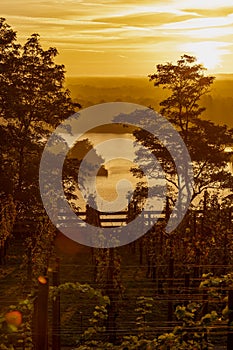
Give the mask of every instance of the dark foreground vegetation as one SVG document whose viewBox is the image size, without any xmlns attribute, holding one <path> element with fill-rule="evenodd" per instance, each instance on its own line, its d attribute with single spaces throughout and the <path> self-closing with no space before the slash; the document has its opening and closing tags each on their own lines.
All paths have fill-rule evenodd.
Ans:
<svg viewBox="0 0 233 350">
<path fill-rule="evenodd" d="M 231 154 L 224 149 L 233 145 L 233 131 L 225 125 L 220 126 L 201 117 L 204 110 L 200 102 L 203 96 L 207 96 L 215 78 L 205 74 L 205 69 L 197 63 L 194 57 L 184 55 L 174 64 L 170 63 L 158 65 L 156 72 L 149 76 L 150 82 L 168 92 L 160 104 L 161 112 L 179 132 L 188 148 L 192 160 L 195 181 L 191 205 L 184 219 L 177 229 L 168 235 L 165 230 L 166 223 L 174 206 L 178 190 L 175 165 L 164 146 L 142 128 L 133 131 L 136 141 L 154 153 L 166 173 L 167 187 L 167 203 L 165 216 L 142 238 L 124 247 L 105 249 L 88 248 L 72 242 L 59 233 L 46 216 L 40 197 L 38 179 L 40 158 L 47 138 L 59 123 L 81 107 L 78 102 L 74 103 L 64 85 L 64 66 L 55 64 L 56 48 L 45 50 L 41 47 L 38 35 L 33 34 L 22 47 L 16 40 L 16 34 L 1 18 L 0 25 L 0 165 L 1 170 L 0 189 L 1 200 L 0 233 L 0 281 L 1 285 L 0 310 L 0 350 L 58 349 L 69 346 L 75 349 L 191 349 L 217 349 L 220 345 L 229 350 L 233 343 L 233 288 L 232 253 L 233 249 L 232 202 L 233 178 L 227 167 Z M 148 189 L 141 172 L 136 168 L 131 171 L 139 179 L 131 204 L 135 210 L 129 210 L 127 220 L 131 220 L 141 211 Z M 75 178 L 81 159 L 64 166 L 63 182 L 68 201 L 75 204 Z M 81 144 L 85 154 L 93 147 L 87 139 Z M 145 159 L 146 166 L 153 171 L 153 164 Z M 144 154 L 140 149 L 136 156 L 143 160 Z M 94 217 L 87 217 L 88 222 L 92 221 Z M 97 233 L 102 231 L 97 227 Z"/>
</svg>

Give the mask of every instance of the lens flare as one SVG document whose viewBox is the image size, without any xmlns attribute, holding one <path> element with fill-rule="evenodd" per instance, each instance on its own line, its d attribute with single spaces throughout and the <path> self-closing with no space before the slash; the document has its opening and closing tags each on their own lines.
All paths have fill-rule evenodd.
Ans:
<svg viewBox="0 0 233 350">
<path fill-rule="evenodd" d="M 16 311 L 11 311 L 5 314 L 5 319 L 8 325 L 18 327 L 22 324 L 22 316 L 21 312 L 14 310 Z"/>
<path fill-rule="evenodd" d="M 47 279 L 43 276 L 39 276 L 38 279 L 39 283 L 44 285 L 47 284 Z"/>
</svg>

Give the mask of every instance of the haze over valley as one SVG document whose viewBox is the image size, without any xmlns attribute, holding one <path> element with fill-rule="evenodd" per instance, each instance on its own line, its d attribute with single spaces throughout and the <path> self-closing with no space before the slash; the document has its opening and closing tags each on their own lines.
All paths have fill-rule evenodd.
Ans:
<svg viewBox="0 0 233 350">
<path fill-rule="evenodd" d="M 128 77 L 108 77 L 91 76 L 87 77 L 67 77 L 67 87 L 70 89 L 72 98 L 81 104 L 83 109 L 95 104 L 107 102 L 130 102 L 152 107 L 157 111 L 161 110 L 159 104 L 167 95 L 167 91 L 153 86 L 153 82 L 149 82 L 149 78 L 145 76 L 135 77 L 130 76 Z M 217 75 L 210 92 L 202 98 L 201 103 L 206 109 L 203 114 L 203 117 L 212 121 L 218 124 L 226 124 L 230 127 L 233 127 L 233 74 L 224 74 L 220 75 Z"/>
</svg>

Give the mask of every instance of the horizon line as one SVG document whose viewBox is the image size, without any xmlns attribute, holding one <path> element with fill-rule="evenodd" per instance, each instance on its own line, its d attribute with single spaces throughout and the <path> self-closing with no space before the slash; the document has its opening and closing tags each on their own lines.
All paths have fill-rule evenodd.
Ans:
<svg viewBox="0 0 233 350">
<path fill-rule="evenodd" d="M 108 75 L 92 74 L 94 75 L 87 74 L 89 75 L 82 74 L 79 74 L 75 75 L 66 75 L 66 78 L 103 78 L 148 78 L 149 73 L 148 75 L 139 74 L 137 75 L 132 74 L 126 75 L 127 74 L 121 75 Z M 233 76 L 233 72 L 229 72 L 231 73 L 215 73 L 212 74 L 210 73 L 206 75 L 221 76 Z"/>
</svg>

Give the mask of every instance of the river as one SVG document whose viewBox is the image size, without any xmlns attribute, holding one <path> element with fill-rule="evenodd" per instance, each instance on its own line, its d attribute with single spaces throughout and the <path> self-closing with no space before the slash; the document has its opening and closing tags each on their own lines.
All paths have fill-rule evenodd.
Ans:
<svg viewBox="0 0 233 350">
<path fill-rule="evenodd" d="M 95 195 L 97 199 L 97 204 L 98 210 L 103 211 L 106 209 L 106 202 L 112 202 L 114 211 L 118 211 L 126 209 L 129 199 L 129 192 L 133 190 L 140 179 L 135 178 L 130 171 L 131 167 L 135 165 L 134 161 L 137 148 L 131 133 L 87 133 L 79 140 L 87 138 L 89 139 L 95 148 L 98 154 L 102 156 L 105 161 L 104 165 L 108 172 L 108 176 L 96 176 L 94 186 L 96 191 Z M 80 206 L 81 210 L 85 210 L 86 202 L 88 196 L 93 190 L 93 186 L 89 187 L 88 179 L 85 185 L 87 190 L 82 193 L 78 190 L 77 194 L 79 198 L 77 204 Z M 228 169 L 233 173 L 233 155 L 232 160 L 228 165 Z M 232 148 L 228 147 L 226 151 L 232 152 Z"/>
<path fill-rule="evenodd" d="M 123 210 L 127 207 L 128 199 L 128 194 L 130 190 L 134 189 L 138 180 L 134 177 L 130 171 L 130 168 L 134 166 L 134 161 L 136 148 L 133 143 L 133 139 L 132 135 L 127 133 L 123 134 L 103 133 L 88 133 L 79 140 L 87 138 L 90 140 L 97 152 L 105 161 L 104 165 L 108 172 L 108 176 L 96 176 L 96 190 L 98 210 L 103 211 L 105 201 L 111 202 L 115 202 L 115 209 L 119 210 Z M 87 190 L 84 192 L 84 196 L 82 196 L 80 192 L 78 193 L 79 199 L 78 204 L 83 210 L 85 207 L 86 199 L 82 197 L 86 197 L 90 194 L 91 189 L 88 190 L 89 183 L 86 183 Z M 117 197 L 118 199 L 118 205 L 117 202 Z"/>
</svg>

